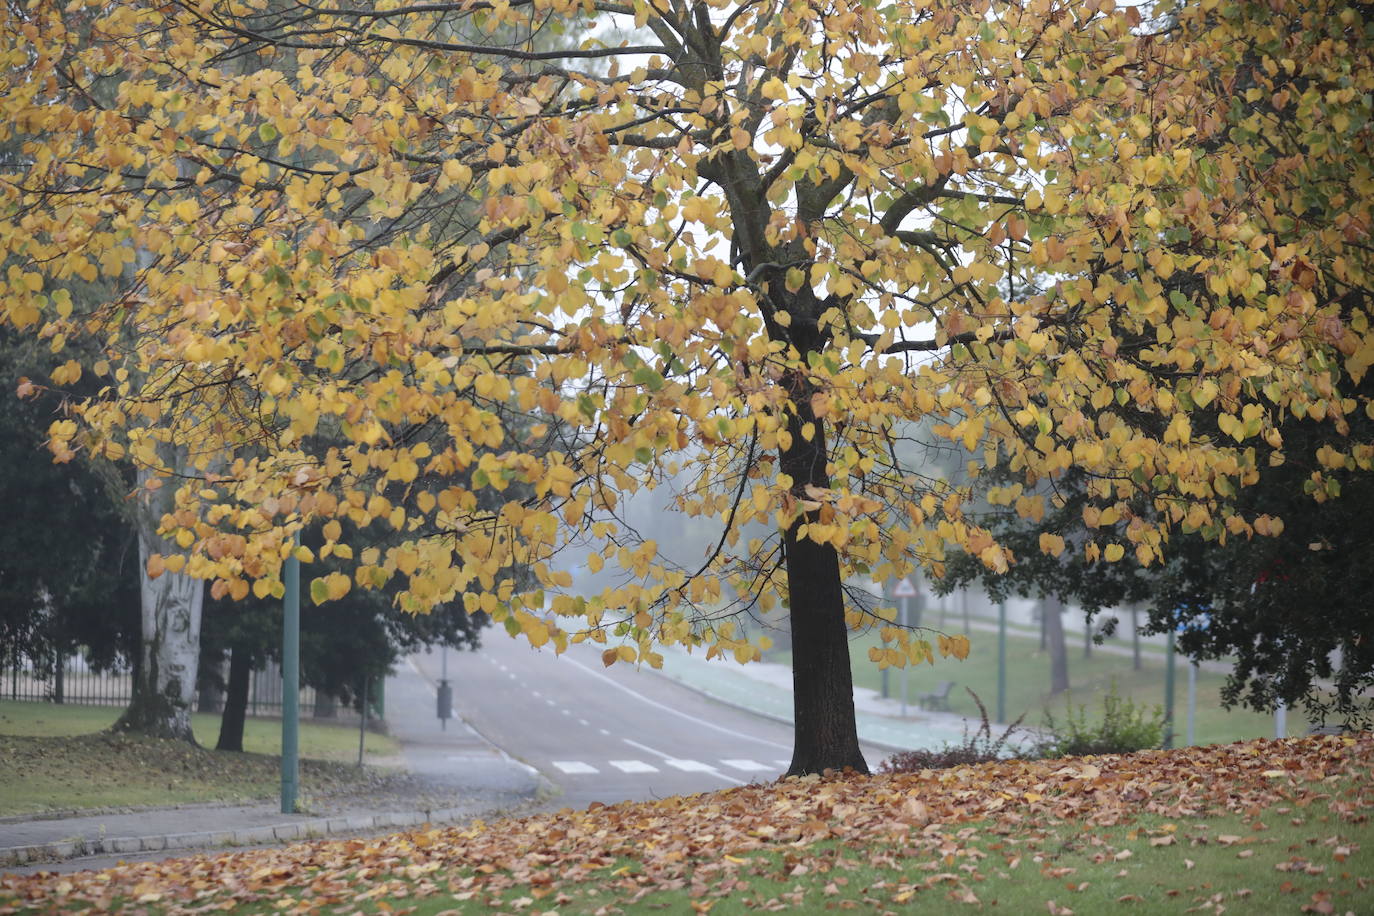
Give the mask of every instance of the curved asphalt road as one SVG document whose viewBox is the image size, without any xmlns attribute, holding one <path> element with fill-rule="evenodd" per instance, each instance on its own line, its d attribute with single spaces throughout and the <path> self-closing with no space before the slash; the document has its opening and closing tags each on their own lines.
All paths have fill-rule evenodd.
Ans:
<svg viewBox="0 0 1374 916">
<path fill-rule="evenodd" d="M 454 711 L 487 739 L 517 759 L 537 769 L 563 790 L 557 804 L 581 808 L 595 801 L 610 803 L 708 791 L 777 778 L 786 770 L 791 757 L 792 726 L 723 705 L 655 673 L 618 663 L 606 669 L 601 663 L 599 646 L 573 646 L 562 656 L 492 632 L 478 652 L 448 653 L 448 674 L 454 688 Z M 437 678 L 440 666 L 437 655 L 422 657 L 426 673 Z M 864 749 L 875 763 L 883 752 Z"/>
</svg>

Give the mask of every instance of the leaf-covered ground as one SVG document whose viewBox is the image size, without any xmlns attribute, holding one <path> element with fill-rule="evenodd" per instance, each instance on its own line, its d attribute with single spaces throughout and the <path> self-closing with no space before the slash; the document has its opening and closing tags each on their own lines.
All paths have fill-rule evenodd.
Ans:
<svg viewBox="0 0 1374 916">
<path fill-rule="evenodd" d="M 117 734 L 107 731 L 122 709 L 64 704 L 0 701 L 0 815 L 16 815 L 89 808 L 114 808 L 216 801 L 230 802 L 277 797 L 280 789 L 280 721 L 249 718 L 244 729 L 245 753 L 212 751 L 219 729 L 219 716 L 206 713 L 191 716 L 200 748 L 181 742 Z M 303 786 L 307 800 L 344 794 L 372 793 L 385 784 L 398 781 L 393 773 L 355 767 L 358 739 L 356 728 L 306 721 L 300 729 Z M 387 763 L 400 747 L 392 738 L 369 732 L 366 737 L 369 763 Z"/>
<path fill-rule="evenodd" d="M 1050 761 L 1017 761 L 912 774 L 795 779 L 702 795 L 547 814 L 483 825 L 125 866 L 98 873 L 4 878 L 0 883 L 0 913 L 35 911 L 150 913 L 261 912 L 459 914 L 489 912 L 568 913 L 825 910 L 947 912 L 951 909 L 997 907 L 1000 912 L 1094 913 L 1119 904 L 1137 912 L 1369 913 L 1374 906 L 1374 835 L 1369 818 L 1374 805 L 1374 735 L 1364 733 Z"/>
<path fill-rule="evenodd" d="M 280 759 L 265 754 L 221 752 L 183 742 L 108 733 L 69 737 L 0 736 L 0 815 L 26 814 L 57 810 L 177 804 L 214 801 L 232 802 L 274 797 L 280 787 Z M 301 759 L 301 780 L 307 799 L 374 791 L 396 778 L 397 774 L 340 762 Z"/>
</svg>

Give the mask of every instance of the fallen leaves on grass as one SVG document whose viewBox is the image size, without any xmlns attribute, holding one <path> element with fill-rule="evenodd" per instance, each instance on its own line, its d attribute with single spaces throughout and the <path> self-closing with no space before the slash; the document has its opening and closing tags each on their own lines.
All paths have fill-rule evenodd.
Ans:
<svg viewBox="0 0 1374 916">
<path fill-rule="evenodd" d="M 6 791 L 0 797 L 0 814 L 30 813 L 49 808 L 64 809 L 273 798 L 280 784 L 280 758 L 261 754 L 216 751 L 186 742 L 107 732 L 65 737 L 0 736 L 0 784 Z M 384 788 L 390 775 L 342 763 L 302 759 L 301 774 L 304 791 L 314 798 L 346 792 L 368 792 Z"/>
<path fill-rule="evenodd" d="M 1090 828 L 1128 823 L 1145 812 L 1172 820 L 1147 841 L 1206 843 L 1205 827 L 1184 837 L 1173 824 L 1226 813 L 1256 820 L 1263 809 L 1299 810 L 1321 799 L 1346 820 L 1365 821 L 1370 804 L 1368 774 L 1374 765 L 1374 735 L 1326 736 L 1054 761 L 1010 761 L 915 773 L 792 779 L 695 796 L 568 810 L 485 825 L 407 832 L 379 838 L 316 842 L 285 848 L 134 864 L 98 873 L 0 879 L 0 913 L 81 902 L 98 911 L 142 911 L 150 903 L 168 912 L 207 912 L 238 903 L 288 912 L 350 912 L 368 902 L 415 900 L 444 892 L 457 902 L 542 911 L 569 901 L 586 881 L 627 908 L 657 890 L 684 891 L 703 913 L 713 900 L 750 891 L 752 878 L 786 882 L 804 875 L 822 876 L 817 887 L 862 909 L 881 909 L 933 890 L 970 907 L 980 902 L 969 877 L 990 862 L 1013 869 L 1020 858 L 979 849 L 973 842 L 982 822 L 1026 836 L 1042 835 L 1069 820 Z M 900 879 L 855 887 L 846 876 L 862 866 L 889 867 Z M 1279 864 L 1280 871 L 1311 875 L 1318 852 L 1304 849 Z M 792 907 L 795 890 L 748 898 L 749 905 L 767 911 Z M 1349 855 L 1351 846 L 1333 836 L 1328 844 L 1313 840 L 1328 859 Z M 1055 874 L 1070 895 L 1088 887 L 1068 870 Z M 1336 798 L 1330 790 L 1337 778 L 1356 783 L 1356 797 Z M 1121 861 L 1131 857 L 1105 847 L 1097 861 Z M 1209 842 L 1240 846 L 1246 838 L 1226 833 Z M 1071 913 L 1073 907 L 1049 899 L 1049 913 Z M 1320 913 L 1325 898 L 1308 904 Z"/>
</svg>

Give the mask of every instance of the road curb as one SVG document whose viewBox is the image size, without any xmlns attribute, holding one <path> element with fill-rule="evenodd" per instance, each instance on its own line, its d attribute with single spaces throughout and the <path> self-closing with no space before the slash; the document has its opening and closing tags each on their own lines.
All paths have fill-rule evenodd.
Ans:
<svg viewBox="0 0 1374 916">
<path fill-rule="evenodd" d="M 650 669 L 656 675 L 662 677 L 725 706 L 790 726 L 794 724 L 791 718 L 750 706 L 746 704 L 720 695 L 687 679 L 659 670 Z M 860 742 L 892 752 L 901 752 L 909 750 L 907 746 L 893 744 L 889 742 L 867 738 L 860 735 Z"/>
<path fill-rule="evenodd" d="M 42 844 L 0 848 L 0 867 L 32 865 L 100 855 L 128 855 L 152 852 L 262 845 L 391 828 L 450 823 L 471 820 L 476 815 L 469 809 L 455 807 L 404 812 L 385 812 L 373 814 L 325 817 L 232 830 L 212 830 L 148 836 L 77 838 Z"/>
</svg>

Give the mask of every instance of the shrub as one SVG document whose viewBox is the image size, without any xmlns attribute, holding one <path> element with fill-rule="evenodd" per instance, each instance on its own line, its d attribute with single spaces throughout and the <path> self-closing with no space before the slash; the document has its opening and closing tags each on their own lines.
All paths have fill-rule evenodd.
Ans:
<svg viewBox="0 0 1374 916">
<path fill-rule="evenodd" d="M 987 710 L 975 692 L 965 687 L 980 710 L 981 724 L 971 736 L 966 727 L 962 743 L 948 744 L 937 750 L 922 749 L 898 752 L 881 763 L 878 771 L 884 773 L 900 773 L 915 772 L 925 769 L 942 769 L 962 765 L 989 762 L 1020 755 L 1015 747 L 1009 743 L 1013 733 L 1019 729 L 1024 715 L 1011 723 L 997 740 L 992 738 L 991 725 Z"/>
<path fill-rule="evenodd" d="M 1036 749 L 1038 756 L 1051 757 L 1125 753 L 1162 746 L 1166 728 L 1163 707 L 1158 705 L 1149 711 L 1137 707 L 1132 700 L 1118 696 L 1116 683 L 1113 679 L 1110 691 L 1102 698 L 1103 712 L 1101 722 L 1089 724 L 1086 707 L 1079 706 L 1076 713 L 1071 705 L 1062 722 L 1055 720 L 1050 712 L 1046 709 L 1043 730 L 1049 735 Z"/>
</svg>

